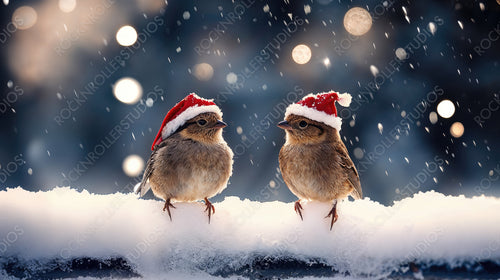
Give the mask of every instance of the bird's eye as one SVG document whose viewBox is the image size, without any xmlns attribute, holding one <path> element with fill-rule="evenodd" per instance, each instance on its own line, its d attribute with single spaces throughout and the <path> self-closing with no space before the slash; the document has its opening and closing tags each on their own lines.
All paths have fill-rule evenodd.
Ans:
<svg viewBox="0 0 500 280">
<path fill-rule="evenodd" d="M 306 121 L 300 121 L 299 123 L 299 127 L 302 128 L 306 128 L 308 124 Z"/>
<path fill-rule="evenodd" d="M 197 124 L 200 126 L 204 126 L 208 123 L 207 122 L 205 119 L 201 119 L 197 121 Z"/>
</svg>

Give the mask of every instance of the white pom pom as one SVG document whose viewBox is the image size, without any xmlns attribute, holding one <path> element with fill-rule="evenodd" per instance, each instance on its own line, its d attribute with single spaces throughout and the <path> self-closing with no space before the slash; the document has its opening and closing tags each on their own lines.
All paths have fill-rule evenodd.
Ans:
<svg viewBox="0 0 500 280">
<path fill-rule="evenodd" d="M 351 103 L 352 97 L 349 93 L 344 93 L 342 94 L 338 94 L 339 99 L 338 102 L 341 106 L 345 107 L 349 107 L 350 103 Z"/>
</svg>

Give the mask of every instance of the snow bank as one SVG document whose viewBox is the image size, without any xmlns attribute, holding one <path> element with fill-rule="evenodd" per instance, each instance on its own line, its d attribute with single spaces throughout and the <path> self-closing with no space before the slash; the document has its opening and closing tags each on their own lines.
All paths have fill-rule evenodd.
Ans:
<svg viewBox="0 0 500 280">
<path fill-rule="evenodd" d="M 500 264 L 500 199 L 485 196 L 471 198 L 446 196 L 436 192 L 418 193 L 414 197 L 401 200 L 388 207 L 368 199 L 339 203 L 339 219 L 329 231 L 329 220 L 324 218 L 332 205 L 314 202 L 304 203 L 303 222 L 293 210 L 293 203 L 243 201 L 236 197 L 226 197 L 223 202 L 214 204 L 217 211 L 208 225 L 203 203 L 177 203 L 172 211 L 172 223 L 166 213 L 161 211 L 164 202 L 138 199 L 134 194 L 97 195 L 65 188 L 58 188 L 45 192 L 31 192 L 16 188 L 0 192 L 0 275 L 13 275 L 12 264 L 25 264 L 23 275 L 41 269 L 48 264 L 55 266 L 84 258 L 103 260 L 104 265 L 114 260 L 124 262 L 132 272 L 147 278 L 167 273 L 189 275 L 209 274 L 217 276 L 244 275 L 277 262 L 300 265 L 318 266 L 341 275 L 375 276 L 388 275 L 405 267 L 411 262 L 426 265 L 443 265 L 453 268 L 487 260 L 496 264 Z"/>
</svg>

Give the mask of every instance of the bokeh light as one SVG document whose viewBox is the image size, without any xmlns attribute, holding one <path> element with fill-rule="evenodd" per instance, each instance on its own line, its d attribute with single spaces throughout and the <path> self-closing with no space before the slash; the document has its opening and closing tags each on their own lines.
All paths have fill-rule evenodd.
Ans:
<svg viewBox="0 0 500 280">
<path fill-rule="evenodd" d="M 134 79 L 129 77 L 125 77 L 117 81 L 113 87 L 113 92 L 115 97 L 120 101 L 127 104 L 134 104 L 138 102 L 141 98 L 143 93 L 142 88 L 139 82 Z"/>
<path fill-rule="evenodd" d="M 433 111 L 429 113 L 429 120 L 432 124 L 436 124 L 438 120 L 438 116 L 436 112 Z"/>
<path fill-rule="evenodd" d="M 353 150 L 353 155 L 354 153 L 355 158 L 360 159 L 362 159 L 364 157 L 364 153 L 362 149 L 358 147 Z"/>
<path fill-rule="evenodd" d="M 236 131 L 240 136 L 243 132 L 243 128 L 240 126 L 239 125 L 236 129 Z"/>
<path fill-rule="evenodd" d="M 132 26 L 126 25 L 127 26 L 123 26 L 117 31 L 116 35 L 116 39 L 119 44 L 123 46 L 129 46 L 133 45 L 136 41 L 138 36 L 136 30 Z"/>
<path fill-rule="evenodd" d="M 234 84 L 236 83 L 238 78 L 236 74 L 232 72 L 231 72 L 226 75 L 226 81 L 230 84 Z"/>
<path fill-rule="evenodd" d="M 327 56 L 323 61 L 324 66 L 327 68 L 329 68 L 331 66 L 331 62 L 329 58 Z"/>
<path fill-rule="evenodd" d="M 125 174 L 130 177 L 136 177 L 140 175 L 141 175 L 145 165 L 144 161 L 140 156 L 133 154 L 128 156 L 123 160 L 122 167 Z"/>
<path fill-rule="evenodd" d="M 295 47 L 294 48 L 292 51 L 292 57 L 294 61 L 298 64 L 305 64 L 309 62 L 311 58 L 312 55 L 311 50 L 308 46 L 304 44 L 300 44 Z"/>
<path fill-rule="evenodd" d="M 59 5 L 59 8 L 62 12 L 69 13 L 73 11 L 75 9 L 76 5 L 76 0 L 59 0 L 58 7 Z"/>
<path fill-rule="evenodd" d="M 12 16 L 12 21 L 16 27 L 17 28 L 21 30 L 29 29 L 30 28 L 37 23 L 37 13 L 32 7 L 28 6 L 21 6 L 15 10 Z"/>
<path fill-rule="evenodd" d="M 460 122 L 456 122 L 452 124 L 450 128 L 450 132 L 453 137 L 457 138 L 461 137 L 464 133 L 464 127 L 462 123 Z"/>
<path fill-rule="evenodd" d="M 395 52 L 396 57 L 400 60 L 404 60 L 408 58 L 408 55 L 405 49 L 403 48 L 397 48 Z"/>
<path fill-rule="evenodd" d="M 138 7 L 140 11 L 143 11 L 149 13 L 157 12 L 158 11 L 164 9 L 168 2 L 169 1 L 163 0 L 138 0 L 133 2 Z"/>
<path fill-rule="evenodd" d="M 194 67 L 193 75 L 199 80 L 202 81 L 207 81 L 211 79 L 213 77 L 214 71 L 213 67 L 210 64 L 206 63 L 199 63 L 201 64 L 196 64 Z"/>
<path fill-rule="evenodd" d="M 455 107 L 452 101 L 445 99 L 447 100 L 443 100 L 438 104 L 437 109 L 437 113 L 443 118 L 448 118 L 452 117 L 455 111 Z"/>
<path fill-rule="evenodd" d="M 352 35 L 359 36 L 363 35 L 368 32 L 371 28 L 372 24 L 372 18 L 369 12 L 362 8 L 358 7 L 354 7 L 347 11 L 347 13 L 345 14 L 343 23 L 346 30 Z"/>
</svg>

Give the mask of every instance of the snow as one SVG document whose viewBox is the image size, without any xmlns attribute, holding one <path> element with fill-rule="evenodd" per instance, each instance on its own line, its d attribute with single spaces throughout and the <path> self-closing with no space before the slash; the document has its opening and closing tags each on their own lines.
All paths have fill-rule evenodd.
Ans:
<svg viewBox="0 0 500 280">
<path fill-rule="evenodd" d="M 309 5 L 304 5 L 304 12 L 306 15 L 311 13 L 311 6 Z"/>
<path fill-rule="evenodd" d="M 374 65 L 370 65 L 370 71 L 375 78 L 379 73 L 379 72 L 378 68 Z"/>
<path fill-rule="evenodd" d="M 453 267 L 485 259 L 500 263 L 500 199 L 491 197 L 446 196 L 436 192 L 417 193 L 412 197 L 396 201 L 393 206 L 385 206 L 367 199 L 339 203 L 339 219 L 329 231 L 329 220 L 324 218 L 332 205 L 315 202 L 303 202 L 303 222 L 294 211 L 293 203 L 252 201 L 235 197 L 225 197 L 221 203 L 214 203 L 216 211 L 209 225 L 203 203 L 176 203 L 172 213 L 173 222 L 162 210 L 163 201 L 138 199 L 137 195 L 119 193 L 104 195 L 93 194 L 64 187 L 48 191 L 30 192 L 19 187 L 0 192 L 0 276 L 6 275 L 4 264 L 9 259 L 15 258 L 21 262 L 31 263 L 32 269 L 54 260 L 62 261 L 86 257 L 105 260 L 115 257 L 123 257 L 134 271 L 148 279 L 161 275 L 186 275 L 193 278 L 232 272 L 252 263 L 256 257 L 291 258 L 306 262 L 314 260 L 330 266 L 340 273 L 348 273 L 352 276 L 383 276 L 399 270 L 410 262 L 423 262 L 429 264 L 443 264 Z"/>
<path fill-rule="evenodd" d="M 436 24 L 433 22 L 429 22 L 428 27 L 430 31 L 432 34 L 433 35 L 434 35 L 437 29 Z"/>
</svg>

